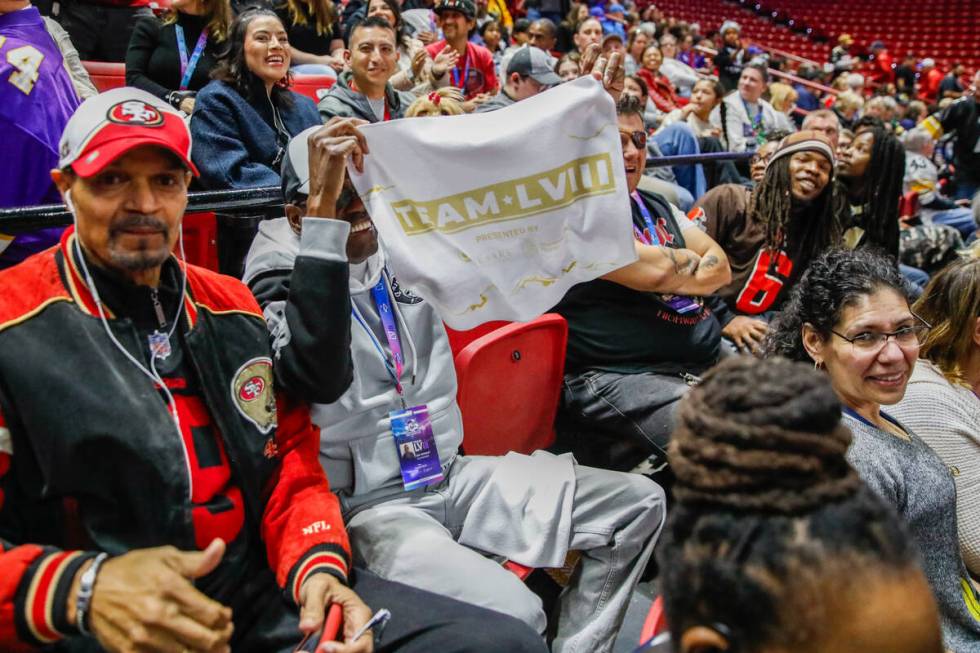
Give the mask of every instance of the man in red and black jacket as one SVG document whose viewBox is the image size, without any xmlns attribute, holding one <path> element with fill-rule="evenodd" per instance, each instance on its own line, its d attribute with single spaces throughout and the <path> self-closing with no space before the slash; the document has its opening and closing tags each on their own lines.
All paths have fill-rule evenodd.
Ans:
<svg viewBox="0 0 980 653">
<path fill-rule="evenodd" d="M 530 643 L 506 650 L 534 651 L 535 635 L 507 618 L 350 569 L 351 550 L 338 507 L 318 460 L 319 439 L 305 407 L 275 392 L 266 323 L 249 290 L 237 280 L 187 265 L 173 256 L 192 172 L 189 133 L 180 115 L 146 92 L 124 87 L 92 98 L 70 120 L 61 141 L 59 169 L 51 173 L 76 221 L 58 245 L 0 274 L 0 650 L 8 653 L 38 649 L 76 652 L 97 650 L 289 652 L 305 634 L 318 631 L 330 603 L 342 606 L 344 644 L 337 644 L 336 653 L 371 653 L 372 636 L 352 637 L 372 616 L 367 604 L 388 607 L 394 615 L 379 650 L 491 650 L 453 647 L 451 643 L 495 636 L 500 628 Z"/>
</svg>

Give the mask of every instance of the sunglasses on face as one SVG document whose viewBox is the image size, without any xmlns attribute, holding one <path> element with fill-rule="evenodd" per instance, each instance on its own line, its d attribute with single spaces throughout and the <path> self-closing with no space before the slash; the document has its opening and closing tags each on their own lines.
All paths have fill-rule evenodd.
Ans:
<svg viewBox="0 0 980 653">
<path fill-rule="evenodd" d="M 639 150 L 645 150 L 647 142 L 647 133 L 644 131 L 633 131 L 631 132 L 620 130 L 621 144 L 623 149 L 625 150 L 629 142 L 633 143 L 634 147 Z"/>
</svg>

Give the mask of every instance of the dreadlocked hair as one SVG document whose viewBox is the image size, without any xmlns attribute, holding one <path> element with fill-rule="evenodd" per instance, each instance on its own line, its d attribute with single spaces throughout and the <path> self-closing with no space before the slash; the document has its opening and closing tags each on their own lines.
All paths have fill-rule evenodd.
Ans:
<svg viewBox="0 0 980 653">
<path fill-rule="evenodd" d="M 914 553 L 896 515 L 866 487 L 844 457 L 852 437 L 841 421 L 840 405 L 826 377 L 801 364 L 782 359 L 760 360 L 753 357 L 730 357 L 715 368 L 683 399 L 669 450 L 670 464 L 676 476 L 676 505 L 667 522 L 658 553 L 667 620 L 675 643 L 692 626 L 721 624 L 729 629 L 734 648 L 746 653 L 770 646 L 797 651 L 814 651 L 831 607 L 825 588 L 830 577 L 837 596 L 872 575 L 887 578 L 889 569 L 901 574 L 914 566 Z"/>
<path fill-rule="evenodd" d="M 791 235 L 795 242 L 807 242 L 808 246 L 801 259 L 804 264 L 839 240 L 841 233 L 840 224 L 833 214 L 833 184 L 828 182 L 821 194 L 808 205 L 804 213 L 794 221 L 793 207 L 792 184 L 789 168 L 791 156 L 782 156 L 767 167 L 764 179 L 753 192 L 750 201 L 750 209 L 761 224 L 765 225 L 765 247 L 771 252 L 777 252 L 784 247 Z"/>
<path fill-rule="evenodd" d="M 900 140 L 884 127 L 880 120 L 874 121 L 868 120 L 856 130 L 856 137 L 865 132 L 873 133 L 874 142 L 864 181 L 864 194 L 860 200 L 865 209 L 860 225 L 866 233 L 864 244 L 882 248 L 891 255 L 898 256 L 899 231 L 899 205 L 902 194 L 905 169 L 905 151 Z M 849 208 L 850 200 L 844 187 L 837 194 L 835 213 L 842 224 L 850 222 Z"/>
</svg>

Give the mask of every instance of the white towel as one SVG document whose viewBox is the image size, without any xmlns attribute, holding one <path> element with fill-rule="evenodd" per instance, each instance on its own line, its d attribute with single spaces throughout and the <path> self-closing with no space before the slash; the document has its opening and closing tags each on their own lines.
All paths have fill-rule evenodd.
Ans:
<svg viewBox="0 0 980 653">
<path fill-rule="evenodd" d="M 491 320 L 532 320 L 556 304 L 571 286 L 597 277 L 636 261 L 630 207 L 614 104 L 599 82 L 583 77 L 494 112 L 460 116 L 407 119 L 362 126 L 371 153 L 365 159 L 363 175 L 349 166 L 350 175 L 378 230 L 391 266 L 400 282 L 432 303 L 448 326 L 465 330 Z"/>
</svg>

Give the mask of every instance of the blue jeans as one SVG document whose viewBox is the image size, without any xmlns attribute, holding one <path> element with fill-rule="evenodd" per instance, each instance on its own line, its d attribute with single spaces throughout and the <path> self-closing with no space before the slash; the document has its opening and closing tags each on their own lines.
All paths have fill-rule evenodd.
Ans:
<svg viewBox="0 0 980 653">
<path fill-rule="evenodd" d="M 639 445 L 645 452 L 666 460 L 666 451 L 675 423 L 679 402 L 690 389 L 689 384 L 678 374 L 662 374 L 651 372 L 623 373 L 595 370 L 587 370 L 577 373 L 565 374 L 563 389 L 564 406 L 579 424 L 591 426 L 596 431 L 616 434 L 625 440 L 630 440 Z"/>
<path fill-rule="evenodd" d="M 956 180 L 956 189 L 952 197 L 955 200 L 963 199 L 972 200 L 976 194 L 980 191 L 980 186 L 960 180 Z"/>
<path fill-rule="evenodd" d="M 913 298 L 917 299 L 922 293 L 930 278 L 928 274 L 922 270 L 905 264 L 899 264 L 901 274 L 911 287 Z"/>
<path fill-rule="evenodd" d="M 959 231 L 965 242 L 969 243 L 976 238 L 977 225 L 973 218 L 972 210 L 968 208 L 960 207 L 939 211 L 931 216 L 934 223 L 949 226 Z"/>
<path fill-rule="evenodd" d="M 657 132 L 653 137 L 664 156 L 700 154 L 700 147 L 696 136 L 691 128 L 685 123 L 674 123 Z M 701 164 L 693 165 L 671 166 L 678 184 L 687 190 L 695 200 L 701 197 L 707 190 L 705 175 Z"/>
</svg>

